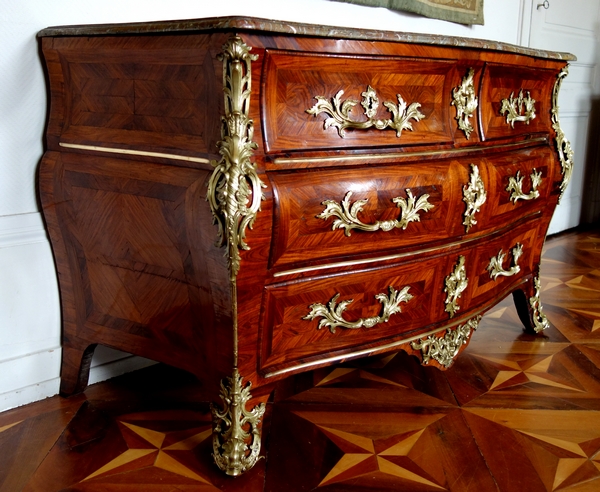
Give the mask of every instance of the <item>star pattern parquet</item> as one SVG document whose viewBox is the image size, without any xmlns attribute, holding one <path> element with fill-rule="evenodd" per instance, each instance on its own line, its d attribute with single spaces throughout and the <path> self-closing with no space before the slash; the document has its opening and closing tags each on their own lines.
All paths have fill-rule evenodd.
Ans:
<svg viewBox="0 0 600 492">
<path fill-rule="evenodd" d="M 401 353 L 343 364 L 291 377 L 277 391 L 266 413 L 263 458 L 249 473 L 235 479 L 224 477 L 212 463 L 209 406 L 194 379 L 172 368 L 158 365 L 88 388 L 85 394 L 66 400 L 58 397 L 0 414 L 0 492 L 117 491 L 208 491 L 281 492 L 320 491 L 343 492 L 366 491 L 538 492 L 561 491 L 600 491 L 600 229 L 564 233 L 547 241 L 541 267 L 541 299 L 551 327 L 538 337 L 524 333 L 511 298 L 506 299 L 485 315 L 469 346 L 447 372 L 421 366 L 415 358 Z"/>
</svg>

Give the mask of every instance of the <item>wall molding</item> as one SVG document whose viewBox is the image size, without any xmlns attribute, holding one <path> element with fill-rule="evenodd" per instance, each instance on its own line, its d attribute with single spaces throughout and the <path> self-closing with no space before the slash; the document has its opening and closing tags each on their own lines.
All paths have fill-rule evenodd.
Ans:
<svg viewBox="0 0 600 492">
<path fill-rule="evenodd" d="M 531 20 L 532 14 L 533 4 L 533 0 L 520 0 L 521 4 L 518 22 L 519 22 L 519 26 L 517 44 L 521 46 L 530 47 Z"/>
<path fill-rule="evenodd" d="M 103 381 L 134 371 L 157 364 L 157 362 L 152 360 L 128 354 L 126 356 L 104 363 L 91 367 L 90 372 L 89 380 L 88 384 L 91 385 Z"/>
<path fill-rule="evenodd" d="M 52 347 L 35 353 L 0 361 L 0 412 L 58 395 L 60 384 L 60 369 L 61 347 Z M 89 381 L 90 385 L 156 364 L 155 361 L 123 353 L 121 358 L 101 363 L 91 367 Z M 51 375 L 51 379 L 44 379 Z"/>
<path fill-rule="evenodd" d="M 0 412 L 38 401 L 57 395 L 59 390 L 60 379 L 57 377 L 49 380 L 43 381 L 17 389 L 16 390 L 4 393 L 0 393 Z"/>
<path fill-rule="evenodd" d="M 0 216 L 0 248 L 12 247 L 43 242 L 49 242 L 42 216 L 38 211 L 32 213 L 28 213 L 4 216 Z"/>
<path fill-rule="evenodd" d="M 59 383 L 60 356 L 61 352 L 60 346 L 47 349 L 17 357 L 0 361 L 0 411 L 2 411 L 34 401 L 43 399 L 58 393 Z"/>
</svg>

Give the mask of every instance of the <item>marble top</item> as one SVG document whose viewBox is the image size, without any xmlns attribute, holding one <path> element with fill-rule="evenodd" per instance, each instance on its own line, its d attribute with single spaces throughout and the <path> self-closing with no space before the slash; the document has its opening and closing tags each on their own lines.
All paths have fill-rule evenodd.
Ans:
<svg viewBox="0 0 600 492">
<path fill-rule="evenodd" d="M 329 26 L 245 17 L 233 16 L 196 19 L 132 23 L 63 26 L 49 27 L 39 32 L 37 37 L 62 36 L 89 36 L 160 33 L 191 32 L 214 30 L 249 30 L 283 34 L 326 37 L 330 38 L 427 44 L 509 52 L 542 58 L 570 61 L 577 59 L 574 55 L 567 53 L 541 50 L 523 47 L 506 43 L 479 39 L 437 35 L 376 30 Z"/>
</svg>

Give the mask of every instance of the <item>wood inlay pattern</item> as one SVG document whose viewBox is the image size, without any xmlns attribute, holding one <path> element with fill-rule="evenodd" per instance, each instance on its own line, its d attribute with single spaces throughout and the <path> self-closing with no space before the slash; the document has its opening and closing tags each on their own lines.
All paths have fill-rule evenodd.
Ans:
<svg viewBox="0 0 600 492">
<path fill-rule="evenodd" d="M 274 492 L 379 490 L 384 491 L 499 491 L 598 490 L 600 481 L 600 229 L 564 233 L 547 241 L 541 265 L 541 282 L 550 328 L 544 331 L 544 339 L 523 333 L 514 305 L 507 299 L 483 317 L 472 341 L 454 365 L 444 372 L 420 365 L 415 357 L 400 353 L 324 368 L 289 378 L 277 389 L 275 401 L 268 405 L 266 423 L 271 429 L 262 460 L 248 473 L 234 479 L 222 475 L 211 460 L 209 396 L 188 373 L 159 365 L 87 388 L 84 394 L 66 399 L 56 397 L 0 414 L 0 448 L 13 450 L 0 453 L 0 492 L 117 491 L 153 490 Z"/>
</svg>

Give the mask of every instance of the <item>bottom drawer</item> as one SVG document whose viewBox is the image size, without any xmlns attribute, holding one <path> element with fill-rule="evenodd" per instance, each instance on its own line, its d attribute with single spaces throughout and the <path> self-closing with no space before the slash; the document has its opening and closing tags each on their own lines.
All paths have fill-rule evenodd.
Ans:
<svg viewBox="0 0 600 492">
<path fill-rule="evenodd" d="M 284 371 L 292 371 L 310 364 L 352 357 L 416 336 L 464 317 L 470 317 L 491 307 L 522 282 L 523 278 L 531 274 L 539 259 L 543 241 L 535 221 L 529 221 L 516 228 L 487 239 L 456 246 L 449 250 L 427 253 L 426 257 L 414 256 L 395 264 L 271 285 L 265 288 L 263 317 L 261 327 L 260 371 L 265 376 Z"/>
</svg>

